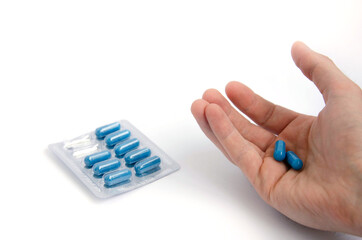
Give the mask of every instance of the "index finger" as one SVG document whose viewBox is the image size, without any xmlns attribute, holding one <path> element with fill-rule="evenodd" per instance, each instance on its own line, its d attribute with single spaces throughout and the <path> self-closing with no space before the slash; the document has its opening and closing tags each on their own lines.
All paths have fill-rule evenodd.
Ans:
<svg viewBox="0 0 362 240">
<path fill-rule="evenodd" d="M 249 88 L 243 84 L 235 81 L 229 83 L 226 87 L 226 93 L 228 97 L 238 109 L 239 109 L 248 116 L 255 122 L 259 125 L 272 132 L 278 134 L 284 130 L 288 125 L 290 123 L 300 115 L 300 114 L 290 110 L 274 104 L 266 100 L 260 96 L 256 94 Z"/>
</svg>

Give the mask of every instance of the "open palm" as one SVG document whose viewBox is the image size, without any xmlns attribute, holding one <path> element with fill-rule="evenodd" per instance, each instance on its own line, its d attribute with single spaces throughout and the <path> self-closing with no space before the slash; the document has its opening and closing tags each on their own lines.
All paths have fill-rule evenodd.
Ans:
<svg viewBox="0 0 362 240">
<path fill-rule="evenodd" d="M 323 95 L 326 105 L 317 117 L 303 115 L 273 104 L 259 96 L 243 84 L 236 82 L 229 83 L 226 87 L 226 94 L 233 104 L 241 111 L 252 119 L 257 125 L 251 123 L 245 118 L 216 90 L 210 89 L 205 92 L 202 99 L 196 100 L 192 106 L 192 112 L 201 128 L 207 136 L 225 155 L 231 162 L 240 167 L 259 194 L 266 202 L 290 218 L 304 225 L 325 230 L 340 231 L 362 235 L 362 120 L 362 90 L 345 76 L 328 58 L 313 51 L 299 41 L 293 45 L 292 55 L 296 64 L 308 78 L 314 82 Z M 302 171 L 296 171 L 273 159 L 274 143 L 280 139 L 285 140 L 288 151 L 294 151 L 302 160 L 304 164 Z"/>
</svg>

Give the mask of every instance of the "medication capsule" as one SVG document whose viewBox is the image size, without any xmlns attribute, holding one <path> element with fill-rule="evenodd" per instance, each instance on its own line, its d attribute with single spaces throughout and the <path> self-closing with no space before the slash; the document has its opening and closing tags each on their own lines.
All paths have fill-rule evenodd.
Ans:
<svg viewBox="0 0 362 240">
<path fill-rule="evenodd" d="M 288 163 L 293 169 L 298 170 L 302 169 L 303 165 L 303 163 L 301 159 L 293 152 L 292 151 L 288 151 L 286 155 L 287 155 L 287 161 Z"/>
<path fill-rule="evenodd" d="M 128 152 L 124 157 L 126 164 L 128 164 L 130 165 L 135 163 L 145 158 L 150 156 L 151 154 L 151 150 L 147 148 L 142 148 L 144 149 L 135 150 Z"/>
<path fill-rule="evenodd" d="M 94 164 L 108 159 L 111 158 L 111 152 L 109 151 L 101 151 L 103 152 L 98 152 L 87 156 L 86 158 L 85 156 L 84 162 L 86 167 L 92 167 Z"/>
<path fill-rule="evenodd" d="M 105 142 L 108 147 L 112 147 L 118 143 L 126 139 L 130 136 L 130 131 L 128 130 L 121 130 L 123 131 L 118 131 L 110 134 L 105 137 Z"/>
<path fill-rule="evenodd" d="M 102 139 L 107 135 L 114 132 L 119 130 L 120 128 L 120 123 L 116 122 L 97 128 L 95 131 L 95 133 L 98 139 Z"/>
<path fill-rule="evenodd" d="M 135 138 L 133 138 L 120 143 L 116 145 L 114 149 L 116 157 L 123 157 L 123 155 L 132 150 L 138 147 L 139 145 L 139 140 Z"/>
<path fill-rule="evenodd" d="M 108 173 L 103 176 L 103 181 L 104 179 L 105 186 L 110 187 L 117 184 L 124 182 L 128 182 L 132 175 L 131 171 L 128 169 L 121 169 L 123 170 L 119 170 L 112 172 Z"/>
<path fill-rule="evenodd" d="M 136 163 L 134 167 L 136 174 L 136 176 L 142 176 L 156 171 L 159 170 L 159 166 L 161 162 L 160 158 L 157 156 L 153 156 L 142 160 Z"/>
<path fill-rule="evenodd" d="M 274 152 L 273 156 L 275 160 L 279 161 L 283 161 L 285 159 L 286 155 L 286 145 L 284 141 L 282 140 L 278 140 L 277 142 L 276 140 Z"/>
<path fill-rule="evenodd" d="M 93 171 L 94 175 L 95 175 L 99 176 L 104 174 L 110 171 L 118 169 L 121 165 L 121 164 L 120 160 L 116 159 L 111 159 L 97 163 L 93 165 Z"/>
</svg>

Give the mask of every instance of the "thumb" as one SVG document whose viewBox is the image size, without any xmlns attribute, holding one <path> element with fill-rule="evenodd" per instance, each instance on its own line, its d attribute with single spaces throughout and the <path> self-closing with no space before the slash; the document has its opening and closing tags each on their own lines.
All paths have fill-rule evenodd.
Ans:
<svg viewBox="0 0 362 240">
<path fill-rule="evenodd" d="M 325 102 L 327 102 L 329 98 L 335 95 L 339 95 L 347 92 L 351 85 L 354 83 L 346 77 L 336 66 L 329 58 L 314 51 L 301 42 L 295 42 L 292 47 L 292 57 L 294 61 L 297 66 L 303 73 L 309 79 L 314 82 L 314 83 L 322 94 Z"/>
</svg>

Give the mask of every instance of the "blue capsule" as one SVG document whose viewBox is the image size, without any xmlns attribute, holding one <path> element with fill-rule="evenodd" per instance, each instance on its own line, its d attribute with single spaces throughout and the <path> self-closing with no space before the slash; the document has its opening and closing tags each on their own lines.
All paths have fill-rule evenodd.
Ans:
<svg viewBox="0 0 362 240">
<path fill-rule="evenodd" d="M 94 164 L 108 159 L 111 158 L 111 152 L 109 151 L 101 151 L 103 152 L 98 152 L 87 156 L 85 157 L 84 162 L 86 167 L 92 167 Z"/>
<path fill-rule="evenodd" d="M 131 171 L 128 169 L 121 169 L 123 170 L 119 170 L 105 174 L 103 177 L 105 185 L 105 186 L 110 187 L 116 185 L 116 184 L 125 183 L 129 181 L 132 175 Z"/>
<path fill-rule="evenodd" d="M 98 139 L 102 139 L 107 135 L 114 132 L 119 130 L 120 128 L 120 123 L 116 122 L 97 128 L 95 131 L 95 133 Z"/>
<path fill-rule="evenodd" d="M 99 176 L 104 174 L 110 171 L 118 169 L 121 165 L 121 164 L 120 160 L 116 159 L 111 159 L 97 163 L 93 165 L 93 171 L 94 175 L 95 175 Z"/>
<path fill-rule="evenodd" d="M 286 155 L 287 155 L 287 161 L 288 163 L 293 169 L 298 170 L 302 169 L 303 165 L 303 163 L 301 159 L 293 152 L 292 151 L 288 151 Z"/>
<path fill-rule="evenodd" d="M 114 149 L 116 157 L 123 157 L 123 155 L 132 150 L 138 147 L 139 145 L 139 140 L 135 138 L 133 138 L 120 143 L 116 145 Z"/>
<path fill-rule="evenodd" d="M 134 167 L 136 174 L 136 176 L 143 176 L 154 172 L 160 169 L 160 167 L 161 159 L 157 156 L 153 156 L 142 160 L 136 163 Z"/>
<path fill-rule="evenodd" d="M 144 149 L 135 150 L 128 152 L 124 157 L 126 164 L 128 164 L 130 165 L 135 163 L 145 158 L 150 156 L 151 154 L 151 150 L 147 148 L 142 148 Z"/>
<path fill-rule="evenodd" d="M 286 155 L 286 145 L 284 141 L 282 140 L 278 140 L 277 142 L 276 140 L 274 152 L 273 156 L 275 160 L 279 161 L 283 161 L 285 159 Z"/>
<path fill-rule="evenodd" d="M 107 146 L 108 147 L 112 147 L 118 143 L 126 139 L 130 136 L 130 131 L 128 130 L 121 130 L 123 131 L 118 131 L 110 134 L 105 137 L 105 139 L 104 139 Z"/>
</svg>

